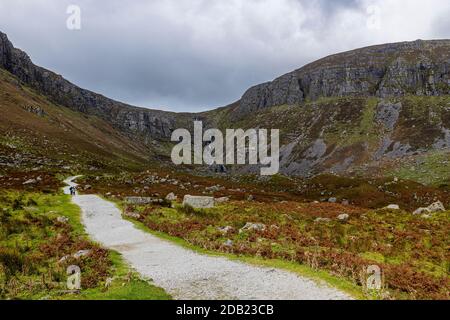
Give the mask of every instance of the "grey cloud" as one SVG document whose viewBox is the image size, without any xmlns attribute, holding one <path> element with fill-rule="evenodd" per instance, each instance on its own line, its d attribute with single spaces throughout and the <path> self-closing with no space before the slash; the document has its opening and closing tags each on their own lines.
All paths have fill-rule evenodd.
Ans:
<svg viewBox="0 0 450 320">
<path fill-rule="evenodd" d="M 27 51 L 35 62 L 59 73 L 80 86 L 93 90 L 122 101 L 142 106 L 177 111 L 198 111 L 228 104 L 238 99 L 248 87 L 271 79 L 325 55 L 370 44 L 393 41 L 388 30 L 378 34 L 370 33 L 365 29 L 365 8 L 371 3 L 388 5 L 386 0 L 315 0 L 155 0 L 151 1 L 137 0 L 128 2 L 116 0 L 103 1 L 81 0 L 18 0 L 14 1 L 0 0 L 0 30 L 7 33 L 15 45 Z M 82 31 L 70 31 L 65 28 L 66 10 L 68 4 L 79 4 L 82 10 Z M 437 14 L 433 30 L 428 37 L 449 37 L 448 19 L 444 19 Z M 438 14 L 447 1 L 433 0 Z M 405 33 L 405 38 L 412 38 L 414 34 Z M 419 0 L 398 0 L 415 2 Z"/>
</svg>

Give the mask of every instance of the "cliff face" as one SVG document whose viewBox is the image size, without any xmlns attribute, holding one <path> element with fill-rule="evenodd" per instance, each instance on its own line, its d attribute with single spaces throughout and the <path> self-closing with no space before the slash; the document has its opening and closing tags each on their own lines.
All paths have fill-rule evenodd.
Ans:
<svg viewBox="0 0 450 320">
<path fill-rule="evenodd" d="M 419 41 L 381 45 L 365 48 L 330 56 L 310 64 L 293 72 L 284 75 L 271 82 L 258 85 L 249 89 L 243 96 L 234 114 L 235 119 L 241 118 L 248 114 L 257 110 L 280 105 L 293 105 L 308 101 L 314 101 L 321 97 L 372 96 L 384 98 L 390 96 L 401 96 L 409 94 L 423 96 L 436 96 L 450 93 L 450 40 Z"/>
</svg>

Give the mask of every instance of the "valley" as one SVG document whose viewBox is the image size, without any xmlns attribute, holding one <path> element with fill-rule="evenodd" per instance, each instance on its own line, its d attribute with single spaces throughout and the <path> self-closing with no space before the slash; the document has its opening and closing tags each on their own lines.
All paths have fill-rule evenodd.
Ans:
<svg viewBox="0 0 450 320">
<path fill-rule="evenodd" d="M 306 280 L 308 286 L 290 290 L 277 287 L 280 297 L 314 298 L 318 283 L 326 283 L 332 294 L 323 298 L 349 297 L 360 299 L 423 299 L 446 300 L 450 299 L 449 257 L 450 211 L 450 41 L 446 40 L 405 42 L 369 47 L 327 57 L 246 91 L 240 100 L 222 108 L 200 113 L 175 113 L 131 106 L 78 87 L 57 74 L 33 64 L 27 54 L 13 46 L 4 33 L 0 33 L 0 298 L 5 299 L 141 299 L 220 298 L 220 290 L 227 276 L 214 283 L 214 271 L 206 280 L 185 278 L 180 269 L 172 269 L 181 286 L 195 286 L 197 292 L 177 291 L 165 269 L 164 262 L 149 271 L 135 270 L 126 257 L 126 250 L 95 242 L 103 230 L 89 232 L 77 199 L 99 200 L 96 211 L 104 213 L 105 226 L 110 213 L 114 212 L 113 222 L 126 225 L 131 236 L 152 239 L 156 249 L 161 244 L 189 257 L 201 254 L 202 259 L 193 258 L 191 269 L 218 256 L 228 276 L 236 280 L 229 266 L 236 266 L 237 270 L 277 270 L 276 275 Z M 277 175 L 260 176 L 260 165 L 174 165 L 170 157 L 174 144 L 170 138 L 175 129 L 185 128 L 189 134 L 194 134 L 194 121 L 202 121 L 205 129 L 242 129 L 263 128 L 280 130 L 280 169 Z M 64 287 L 67 276 L 65 268 L 76 262 L 82 267 L 81 291 L 69 292 Z M 271 287 L 258 296 L 258 285 L 249 273 L 248 287 L 242 284 L 240 298 L 278 298 L 267 294 Z M 367 269 L 376 265 L 382 270 L 383 286 L 373 291 L 367 284 Z M 210 208 L 194 208 L 184 203 L 185 196 L 207 197 L 214 205 Z M 64 180 L 77 175 L 79 198 L 63 194 Z M 231 298 L 229 285 L 224 297 Z"/>
</svg>

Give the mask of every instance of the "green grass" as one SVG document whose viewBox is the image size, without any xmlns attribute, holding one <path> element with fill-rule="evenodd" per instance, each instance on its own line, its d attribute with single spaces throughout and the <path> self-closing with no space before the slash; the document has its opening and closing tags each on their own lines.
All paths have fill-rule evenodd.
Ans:
<svg viewBox="0 0 450 320">
<path fill-rule="evenodd" d="M 419 158 L 420 164 L 418 165 L 413 163 L 409 164 L 407 163 L 401 167 L 390 172 L 390 175 L 398 177 L 402 179 L 415 181 L 427 185 L 433 185 L 450 184 L 450 153 L 445 151 L 434 151 L 436 152 L 431 152 Z"/>
</svg>

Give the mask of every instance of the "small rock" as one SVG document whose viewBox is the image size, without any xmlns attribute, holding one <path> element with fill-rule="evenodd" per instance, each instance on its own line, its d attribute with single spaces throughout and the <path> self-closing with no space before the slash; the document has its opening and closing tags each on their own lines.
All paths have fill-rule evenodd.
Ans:
<svg viewBox="0 0 450 320">
<path fill-rule="evenodd" d="M 177 200 L 177 196 L 172 192 L 173 193 L 169 193 L 166 197 L 165 199 L 168 201 L 175 201 Z"/>
<path fill-rule="evenodd" d="M 126 211 L 124 212 L 124 216 L 136 219 L 140 219 L 140 217 L 141 217 L 139 213 L 134 212 L 130 212 Z"/>
<path fill-rule="evenodd" d="M 79 251 L 72 256 L 77 259 L 78 259 L 82 257 L 88 256 L 91 252 L 91 250 L 81 250 Z"/>
<path fill-rule="evenodd" d="M 230 198 L 228 197 L 222 197 L 215 199 L 215 203 L 218 204 L 225 203 L 230 201 Z"/>
<path fill-rule="evenodd" d="M 416 209 L 413 213 L 413 215 L 419 215 L 428 213 L 432 213 L 431 212 L 428 208 L 420 208 Z"/>
<path fill-rule="evenodd" d="M 223 234 L 227 234 L 233 230 L 233 227 L 229 226 L 224 226 L 226 227 L 219 227 L 218 230 Z"/>
<path fill-rule="evenodd" d="M 329 197 L 328 202 L 332 203 L 336 203 L 337 202 L 337 198 L 333 197 L 331 198 L 330 199 Z"/>
<path fill-rule="evenodd" d="M 440 201 L 438 201 L 425 208 L 419 208 L 413 212 L 413 215 L 429 214 L 430 213 L 442 212 L 445 211 L 445 208 L 442 202 Z"/>
<path fill-rule="evenodd" d="M 254 199 L 255 199 L 253 195 L 249 195 L 247 198 L 247 201 L 254 201 Z"/>
<path fill-rule="evenodd" d="M 228 240 L 224 242 L 224 246 L 228 247 L 232 247 L 234 243 L 232 240 L 228 239 Z"/>
<path fill-rule="evenodd" d="M 343 205 L 349 206 L 348 205 L 350 204 L 348 200 L 344 200 L 340 203 Z"/>
<path fill-rule="evenodd" d="M 347 221 L 349 219 L 349 215 L 347 214 L 342 214 L 338 216 L 337 219 L 341 221 Z"/>
<path fill-rule="evenodd" d="M 220 191 L 224 189 L 225 188 L 219 185 L 214 185 L 216 186 L 206 187 L 205 190 L 207 192 L 216 192 Z"/>
<path fill-rule="evenodd" d="M 60 263 L 64 263 L 66 260 L 70 258 L 70 256 L 68 255 L 64 256 L 58 261 L 59 265 Z"/>
<path fill-rule="evenodd" d="M 318 217 L 320 218 L 316 218 L 314 222 L 316 223 L 325 222 L 329 222 L 332 220 L 328 218 L 324 218 Z"/>
<path fill-rule="evenodd" d="M 385 209 L 392 210 L 400 210 L 400 209 L 399 205 L 395 204 L 391 204 L 386 207 L 385 208 Z"/>
<path fill-rule="evenodd" d="M 61 223 L 65 223 L 64 224 L 69 222 L 69 219 L 67 217 L 59 216 L 61 217 L 57 217 L 57 222 Z"/>
<path fill-rule="evenodd" d="M 264 224 L 260 223 L 252 223 L 248 222 L 244 227 L 239 230 L 240 233 L 247 231 L 265 231 L 266 227 Z"/>
</svg>

